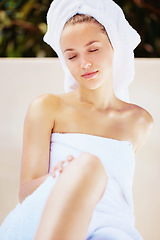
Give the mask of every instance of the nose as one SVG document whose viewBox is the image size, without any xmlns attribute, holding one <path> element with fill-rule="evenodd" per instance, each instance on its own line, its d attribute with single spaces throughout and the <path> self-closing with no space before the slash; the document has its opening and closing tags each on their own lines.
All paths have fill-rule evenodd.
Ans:
<svg viewBox="0 0 160 240">
<path fill-rule="evenodd" d="M 81 60 L 81 68 L 84 69 L 90 68 L 92 65 L 91 61 L 87 58 L 86 57 L 82 57 Z"/>
</svg>

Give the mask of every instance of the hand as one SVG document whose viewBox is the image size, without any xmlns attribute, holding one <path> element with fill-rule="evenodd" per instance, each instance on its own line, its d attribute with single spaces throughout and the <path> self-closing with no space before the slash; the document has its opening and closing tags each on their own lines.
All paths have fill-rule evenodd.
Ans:
<svg viewBox="0 0 160 240">
<path fill-rule="evenodd" d="M 51 170 L 50 173 L 52 177 L 56 177 L 56 173 L 55 175 L 56 170 L 59 170 L 60 174 L 62 172 L 64 168 L 63 164 L 67 162 L 71 162 L 74 158 L 72 155 L 69 155 L 67 156 L 65 161 L 61 161 L 56 164 Z"/>
</svg>

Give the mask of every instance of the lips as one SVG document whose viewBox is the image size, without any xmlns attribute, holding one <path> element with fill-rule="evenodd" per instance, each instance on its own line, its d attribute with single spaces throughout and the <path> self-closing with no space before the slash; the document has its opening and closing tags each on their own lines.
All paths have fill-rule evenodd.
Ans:
<svg viewBox="0 0 160 240">
<path fill-rule="evenodd" d="M 92 72 L 88 72 L 82 75 L 82 77 L 87 79 L 95 77 L 98 72 L 99 71 L 96 71 Z"/>
</svg>

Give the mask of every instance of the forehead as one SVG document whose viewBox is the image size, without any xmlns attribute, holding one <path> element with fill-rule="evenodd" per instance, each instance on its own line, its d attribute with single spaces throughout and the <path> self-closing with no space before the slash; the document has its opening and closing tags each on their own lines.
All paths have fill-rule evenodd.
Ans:
<svg viewBox="0 0 160 240">
<path fill-rule="evenodd" d="M 99 40 L 107 39 L 107 35 L 103 33 L 98 24 L 89 22 L 84 22 L 82 23 L 70 24 L 65 27 L 62 31 L 60 39 L 60 44 L 63 45 L 74 44 L 84 43 L 87 41 L 91 41 L 96 39 Z"/>
</svg>

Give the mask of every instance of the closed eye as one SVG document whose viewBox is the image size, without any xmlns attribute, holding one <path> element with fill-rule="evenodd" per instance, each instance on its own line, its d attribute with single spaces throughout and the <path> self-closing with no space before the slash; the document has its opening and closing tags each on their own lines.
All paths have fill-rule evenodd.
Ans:
<svg viewBox="0 0 160 240">
<path fill-rule="evenodd" d="M 99 50 L 97 49 L 93 49 L 95 50 L 91 50 L 88 52 L 95 52 Z"/>
<path fill-rule="evenodd" d="M 67 58 L 70 60 L 74 59 L 76 56 L 71 56 L 73 57 Z"/>
</svg>

